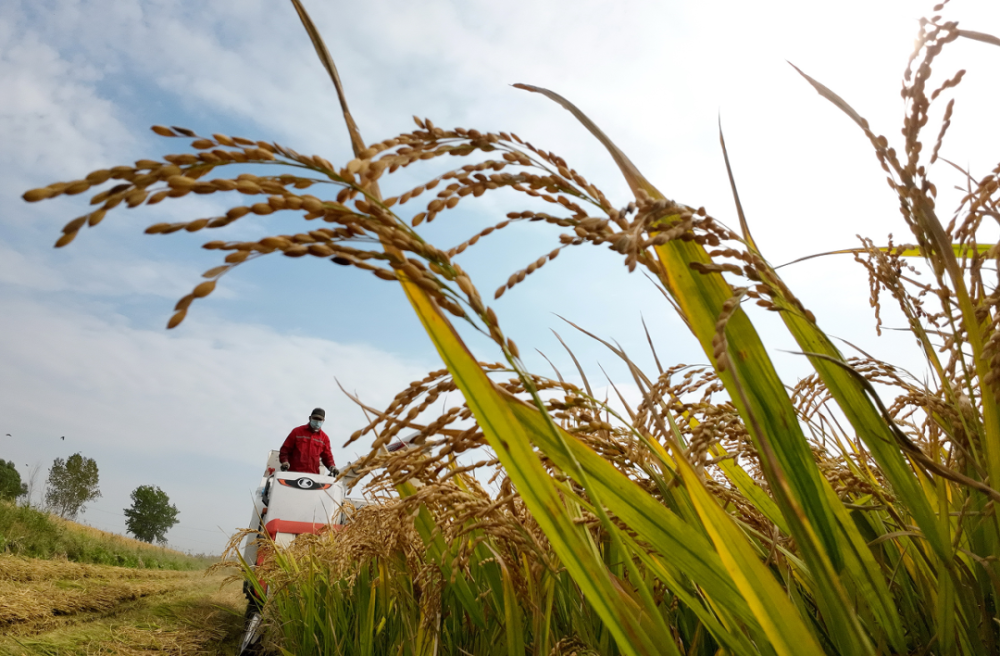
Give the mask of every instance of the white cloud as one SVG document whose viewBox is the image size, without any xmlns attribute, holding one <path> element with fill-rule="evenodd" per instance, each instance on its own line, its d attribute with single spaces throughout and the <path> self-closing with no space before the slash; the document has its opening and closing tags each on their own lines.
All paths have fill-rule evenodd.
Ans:
<svg viewBox="0 0 1000 656">
<path fill-rule="evenodd" d="M 235 467 L 257 468 L 260 456 L 314 405 L 325 403 L 339 442 L 363 420 L 333 385 L 334 375 L 377 407 L 430 364 L 401 359 L 369 345 L 341 343 L 240 323 L 240 316 L 213 319 L 209 303 L 176 332 L 143 329 L 130 303 L 143 296 L 182 296 L 201 271 L 188 256 L 189 236 L 136 247 L 139 229 L 114 215 L 66 251 L 47 251 L 63 221 L 82 213 L 79 197 L 26 207 L 18 198 L 25 189 L 186 146 L 183 141 L 154 140 L 147 126 L 161 122 L 280 141 L 302 152 L 317 152 L 335 162 L 348 157 L 347 140 L 333 90 L 289 4 L 260 0 L 124 3 L 107 0 L 13 1 L 0 5 L 0 305 L 0 416 L 17 434 L 72 433 L 86 445 L 123 453 L 122 462 L 170 463 L 169 453 L 216 460 L 235 469 L 196 489 L 221 498 L 244 485 Z M 339 66 L 355 116 L 369 141 L 410 129 L 410 114 L 430 116 L 440 124 L 516 131 L 541 147 L 557 151 L 619 203 L 628 192 L 603 149 L 562 109 L 539 96 L 511 89 L 508 83 L 527 82 L 554 89 L 581 105 L 664 192 L 735 224 L 730 193 L 717 144 L 716 117 L 721 110 L 738 184 L 757 240 L 775 263 L 853 243 L 857 232 L 881 241 L 890 230 L 905 242 L 896 207 L 861 133 L 786 66 L 786 57 L 839 92 L 891 138 L 900 122 L 898 83 L 922 7 L 903 0 L 875 4 L 858 0 L 823 5 L 777 0 L 754 4 L 714 0 L 674 7 L 652 2 L 427 3 L 325 3 L 306 1 Z M 588 367 L 615 359 L 550 316 L 553 310 L 627 346 L 631 356 L 649 361 L 637 314 L 645 314 L 665 365 L 705 359 L 650 285 L 637 275 L 625 280 L 614 257 L 582 249 L 549 265 L 495 305 L 524 353 L 540 345 L 568 375 L 571 367 L 545 329 L 556 326 Z M 844 259 L 815 262 L 786 270 L 789 284 L 831 332 L 870 347 L 872 332 L 864 282 Z M 1000 134 L 981 130 L 997 100 L 988 72 L 1000 51 L 966 42 L 937 67 L 941 72 L 971 63 L 945 153 L 982 169 Z M 521 228 L 517 235 L 492 237 L 463 261 L 487 290 L 555 244 Z M 487 199 L 476 213 L 443 218 L 431 228 L 440 246 L 456 243 L 509 206 Z M 146 222 L 218 215 L 222 203 L 214 196 L 142 212 Z M 966 28 L 1000 33 L 997 3 L 966 3 L 956 6 Z M 390 294 L 378 288 L 365 303 L 342 313 L 357 335 L 370 339 L 368 319 Z M 259 297 L 306 298 L 315 288 L 276 277 Z M 911 345 L 894 336 L 870 349 L 912 360 Z M 784 332 L 763 320 L 769 343 L 794 350 Z M 17 454 L 51 461 L 41 436 Z M 802 371 L 801 357 L 775 354 L 783 371 Z M 249 297 L 236 276 L 217 292 Z M 264 229 L 247 224 L 221 236 L 235 239 Z M 628 388 L 626 375 L 611 362 L 608 372 Z M 418 342 L 408 333 L 389 346 Z"/>
<path fill-rule="evenodd" d="M 96 85 L 102 77 L 99 64 L 83 61 L 72 62 L 62 57 L 58 49 L 58 41 L 46 41 L 36 30 L 28 29 L 8 12 L 0 13 L 0 87 L 5 91 L 0 96 L 0 140 L 4 145 L 0 160 L 4 171 L 2 191 L 20 194 L 37 175 L 47 176 L 44 185 L 62 176 L 82 175 L 96 167 L 93 163 L 104 161 L 121 153 L 134 142 L 121 119 L 121 109 L 96 91 Z"/>
<path fill-rule="evenodd" d="M 189 292 L 193 281 L 198 279 L 198 272 L 192 267 L 169 261 L 159 261 L 134 257 L 126 253 L 98 258 L 74 248 L 68 253 L 60 253 L 60 258 L 44 256 L 36 251 L 25 254 L 0 242 L 0 283 L 35 292 L 72 292 L 90 295 L 116 297 L 130 295 L 156 296 L 177 299 Z M 232 287 L 220 287 L 220 294 L 232 296 Z"/>
<path fill-rule="evenodd" d="M 362 412 L 338 389 L 335 378 L 374 407 L 384 407 L 409 381 L 422 377 L 432 365 L 404 360 L 372 347 L 278 333 L 266 327 L 242 325 L 218 319 L 196 319 L 172 332 L 138 329 L 122 314 L 94 315 L 95 306 L 83 310 L 30 299 L 0 288 L 0 362 L 0 419 L 5 437 L 2 455 L 20 464 L 51 463 L 53 458 L 79 451 L 99 461 L 105 498 L 93 505 L 98 514 L 87 515 L 88 521 L 122 531 L 106 514 L 127 506 L 128 492 L 136 485 L 156 481 L 180 504 L 186 526 L 235 528 L 245 520 L 247 490 L 253 486 L 268 450 L 278 448 L 290 429 L 301 424 L 314 406 L 326 407 L 328 420 L 324 428 L 330 436 L 336 459 L 341 465 L 363 452 L 363 445 L 344 452 L 340 445 L 365 421 Z M 172 533 L 173 543 L 198 550 L 197 534 Z"/>
<path fill-rule="evenodd" d="M 370 346 L 341 344 L 314 338 L 279 334 L 267 327 L 241 325 L 218 319 L 197 320 L 172 332 L 138 329 L 122 316 L 106 318 L 5 293 L 3 317 L 0 321 L 0 359 L 7 363 L 0 375 L 0 387 L 6 391 L 0 402 L 0 415 L 19 422 L 13 427 L 23 434 L 41 415 L 84 442 L 123 449 L 136 449 L 135 426 L 145 426 L 142 450 L 152 455 L 161 452 L 197 454 L 257 463 L 262 452 L 284 437 L 292 426 L 301 424 L 313 406 L 325 406 L 328 412 L 327 431 L 339 445 L 359 425 L 364 415 L 338 390 L 335 379 L 377 407 L 385 404 L 409 381 L 426 373 L 427 366 L 402 360 Z M 234 441 L 246 446 L 234 451 Z"/>
</svg>

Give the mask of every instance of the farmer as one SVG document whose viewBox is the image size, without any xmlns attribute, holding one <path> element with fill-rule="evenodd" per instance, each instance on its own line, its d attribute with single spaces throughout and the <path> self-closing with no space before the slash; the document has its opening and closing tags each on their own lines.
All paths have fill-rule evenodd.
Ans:
<svg viewBox="0 0 1000 656">
<path fill-rule="evenodd" d="M 310 415 L 308 424 L 294 428 L 285 440 L 279 452 L 280 467 L 282 471 L 293 471 L 320 474 L 319 468 L 320 462 L 328 468 L 332 476 L 338 475 L 332 455 L 329 437 L 320 429 L 325 419 L 325 411 L 321 408 L 315 408 Z"/>
</svg>

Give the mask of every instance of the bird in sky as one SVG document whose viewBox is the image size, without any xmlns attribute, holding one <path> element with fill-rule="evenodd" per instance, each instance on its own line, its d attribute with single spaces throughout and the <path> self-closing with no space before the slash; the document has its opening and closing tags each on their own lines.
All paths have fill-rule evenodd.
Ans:
<svg viewBox="0 0 1000 656">
<path fill-rule="evenodd" d="M 10 433 L 6 433 L 6 437 L 12 437 Z"/>
<path fill-rule="evenodd" d="M 65 440 L 65 436 L 61 436 L 61 440 L 65 441 L 63 440 Z"/>
</svg>

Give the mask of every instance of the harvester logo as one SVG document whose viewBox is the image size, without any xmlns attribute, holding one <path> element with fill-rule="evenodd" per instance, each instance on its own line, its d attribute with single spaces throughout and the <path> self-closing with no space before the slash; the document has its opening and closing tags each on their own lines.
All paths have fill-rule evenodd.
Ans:
<svg viewBox="0 0 1000 656">
<path fill-rule="evenodd" d="M 311 490 L 315 489 L 324 490 L 330 488 L 332 484 L 326 483 L 318 483 L 311 479 L 306 477 L 303 477 L 295 480 L 283 479 L 278 479 L 279 484 L 290 487 L 295 487 L 304 490 Z"/>
</svg>

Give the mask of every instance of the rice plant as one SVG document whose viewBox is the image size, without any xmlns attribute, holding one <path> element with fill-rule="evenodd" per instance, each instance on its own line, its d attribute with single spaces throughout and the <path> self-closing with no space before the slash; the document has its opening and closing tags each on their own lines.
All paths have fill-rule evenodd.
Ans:
<svg viewBox="0 0 1000 656">
<path fill-rule="evenodd" d="M 928 166 L 936 160 L 952 115 L 951 99 L 933 142 L 925 141 L 929 107 L 951 95 L 963 76 L 937 77 L 931 67 L 942 48 L 963 37 L 1000 45 L 996 37 L 962 30 L 939 16 L 922 21 L 902 85 L 906 108 L 901 143 L 891 144 L 841 97 L 803 73 L 804 80 L 857 124 L 876 152 L 909 232 L 906 244 L 865 242 L 853 253 L 870 274 L 873 304 L 897 303 L 922 348 L 932 377 L 923 383 L 872 356 L 845 357 L 755 244 L 732 183 L 740 230 L 729 229 L 704 210 L 672 201 L 651 184 L 610 140 L 567 99 L 539 87 L 516 85 L 562 104 L 614 157 L 634 196 L 616 203 L 561 158 L 508 133 L 442 128 L 420 118 L 414 131 L 366 146 L 353 120 L 332 59 L 300 2 L 292 0 L 341 99 L 355 157 L 342 166 L 274 143 L 158 126 L 160 136 L 189 138 L 194 151 L 94 172 L 82 179 L 28 191 L 26 201 L 86 192 L 112 179 L 119 182 L 91 197 L 97 209 L 66 224 L 58 248 L 121 204 L 134 208 L 188 195 L 236 191 L 252 199 L 223 216 L 149 226 L 150 235 L 219 228 L 253 215 L 292 211 L 329 225 L 251 242 L 211 240 L 204 247 L 227 254 L 179 304 L 167 327 L 181 324 L 194 300 L 209 296 L 226 272 L 268 254 L 328 259 L 400 284 L 445 366 L 413 384 L 350 438 L 374 437 L 366 464 L 400 500 L 362 511 L 345 531 L 298 542 L 271 561 L 273 639 L 286 653 L 665 654 L 982 654 L 999 652 L 997 482 L 1000 478 L 1000 293 L 988 262 L 1000 256 L 1000 245 L 982 242 L 982 220 L 996 217 L 1000 166 L 980 180 L 960 169 L 968 191 L 948 222 L 939 218 Z M 549 252 L 510 276 L 494 297 L 513 289 L 566 248 L 597 244 L 660 282 L 712 366 L 673 366 L 645 373 L 617 346 L 606 344 L 628 366 L 644 400 L 622 416 L 596 397 L 582 369 L 582 386 L 533 375 L 458 260 L 493 231 L 539 221 L 565 229 Z M 550 212 L 517 211 L 452 249 L 427 244 L 417 227 L 498 188 L 550 203 Z M 743 304 L 751 302 L 778 314 L 814 369 L 798 382 L 781 380 Z M 447 155 L 469 161 L 395 197 L 383 198 L 378 183 L 393 172 Z M 457 334 L 456 320 L 490 337 L 497 351 L 488 357 L 473 354 Z M 420 449 L 392 455 L 383 449 L 400 431 L 416 429 Z M 458 391 L 463 401 L 429 422 L 423 419 L 442 393 Z M 265 165 L 265 174 L 210 177 L 231 165 Z M 488 458 L 459 468 L 457 455 L 485 447 Z M 907 258 L 921 258 L 932 276 L 918 281 Z M 500 494 L 489 495 L 477 481 L 496 480 Z"/>
</svg>

